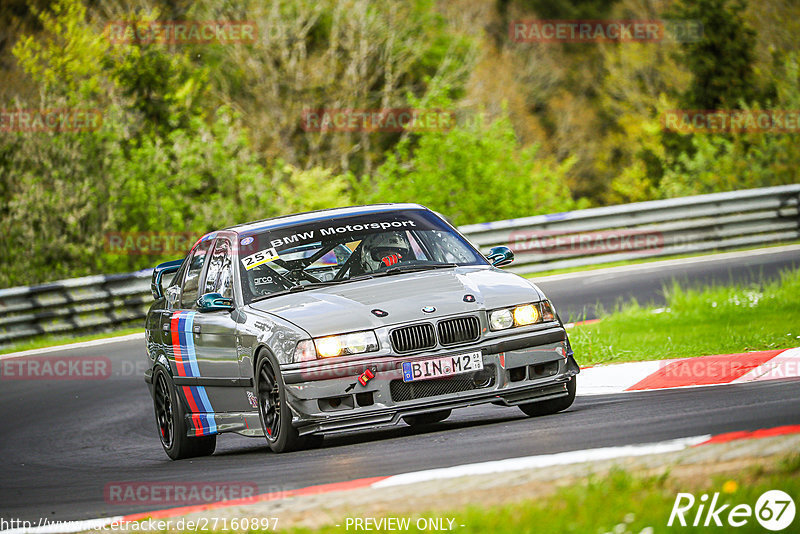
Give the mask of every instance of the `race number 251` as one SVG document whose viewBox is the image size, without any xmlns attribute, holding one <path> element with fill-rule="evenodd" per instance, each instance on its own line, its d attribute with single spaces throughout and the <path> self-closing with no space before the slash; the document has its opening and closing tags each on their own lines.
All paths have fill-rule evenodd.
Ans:
<svg viewBox="0 0 800 534">
<path fill-rule="evenodd" d="M 268 262 L 273 261 L 279 258 L 276 249 L 273 247 L 255 253 L 249 256 L 242 258 L 242 263 L 246 270 L 249 270 Z"/>
</svg>

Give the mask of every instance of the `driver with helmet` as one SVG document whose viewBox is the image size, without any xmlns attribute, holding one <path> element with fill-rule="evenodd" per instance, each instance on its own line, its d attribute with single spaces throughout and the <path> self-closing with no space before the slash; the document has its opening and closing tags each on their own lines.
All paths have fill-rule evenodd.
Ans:
<svg viewBox="0 0 800 534">
<path fill-rule="evenodd" d="M 366 273 L 383 268 L 390 267 L 404 260 L 413 259 L 410 244 L 404 232 L 394 231 L 377 234 L 366 239 L 370 240 L 364 244 L 362 256 L 362 267 Z"/>
</svg>

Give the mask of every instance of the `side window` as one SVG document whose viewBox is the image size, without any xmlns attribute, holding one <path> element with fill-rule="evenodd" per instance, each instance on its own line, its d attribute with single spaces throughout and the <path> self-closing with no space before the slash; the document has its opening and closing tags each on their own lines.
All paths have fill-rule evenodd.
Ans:
<svg viewBox="0 0 800 534">
<path fill-rule="evenodd" d="M 215 247 L 209 261 L 209 265 L 204 286 L 202 293 L 215 292 L 220 293 L 223 297 L 232 298 L 233 294 L 232 288 L 233 278 L 231 260 L 231 244 L 227 239 L 222 238 L 217 239 Z"/>
<path fill-rule="evenodd" d="M 208 240 L 200 243 L 193 252 L 183 284 L 181 299 L 181 304 L 183 308 L 193 308 L 198 297 L 198 286 L 203 268 L 212 240 Z"/>
</svg>

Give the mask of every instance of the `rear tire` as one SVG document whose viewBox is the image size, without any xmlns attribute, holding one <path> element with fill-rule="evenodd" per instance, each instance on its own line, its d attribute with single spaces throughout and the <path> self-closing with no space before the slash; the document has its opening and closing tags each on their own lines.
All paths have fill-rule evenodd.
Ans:
<svg viewBox="0 0 800 534">
<path fill-rule="evenodd" d="M 406 416 L 402 419 L 409 425 L 413 427 L 429 425 L 437 423 L 444 420 L 451 415 L 452 410 L 445 410 Z"/>
<path fill-rule="evenodd" d="M 188 430 L 185 419 L 185 412 L 177 396 L 177 391 L 171 379 L 165 370 L 160 368 L 155 371 L 153 380 L 154 388 L 153 395 L 155 416 L 161 444 L 167 455 L 173 460 L 212 455 L 215 449 L 217 435 L 197 437 L 187 437 Z"/>
<path fill-rule="evenodd" d="M 524 413 L 530 417 L 534 417 L 554 414 L 567 409 L 573 404 L 576 394 L 576 376 L 574 376 L 566 383 L 568 394 L 569 395 L 550 400 L 519 405 L 519 407 Z"/>
<path fill-rule="evenodd" d="M 263 431 L 267 442 L 272 451 L 276 453 L 290 452 L 302 448 L 305 440 L 300 437 L 296 428 L 292 427 L 292 412 L 286 400 L 285 386 L 278 366 L 263 352 L 257 361 L 255 377 L 256 387 L 256 394 L 259 404 L 259 414 Z"/>
</svg>

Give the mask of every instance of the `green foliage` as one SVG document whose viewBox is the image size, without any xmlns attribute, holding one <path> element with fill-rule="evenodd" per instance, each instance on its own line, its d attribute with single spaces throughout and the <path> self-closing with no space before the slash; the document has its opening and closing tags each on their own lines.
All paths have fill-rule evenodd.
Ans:
<svg viewBox="0 0 800 534">
<path fill-rule="evenodd" d="M 16 148 L 3 161 L 2 181 L 5 191 L 5 208 L 0 215 L 5 237 L 0 241 L 0 285 L 11 285 L 56 279 L 67 276 L 88 274 L 95 271 L 97 260 L 102 251 L 102 235 L 108 224 L 110 207 L 106 202 L 111 196 L 113 181 L 96 178 L 114 176 L 118 170 L 118 147 L 113 135 L 104 130 L 96 133 L 48 134 L 6 135 L 3 141 Z"/>
<path fill-rule="evenodd" d="M 565 180 L 573 160 L 558 163 L 538 156 L 539 146 L 520 147 L 507 113 L 497 120 L 488 123 L 481 112 L 447 129 L 426 131 L 417 135 L 404 137 L 377 170 L 373 179 L 373 191 L 361 200 L 376 202 L 417 202 L 447 215 L 456 224 L 505 219 L 541 213 L 551 213 L 574 209 L 578 205 L 570 196 Z M 421 99 L 410 98 L 410 105 L 417 108 L 451 110 L 453 105 L 446 96 Z M 365 190 L 370 186 L 367 178 L 356 190 Z"/>
<path fill-rule="evenodd" d="M 694 135 L 690 141 L 694 152 L 691 156 L 686 153 L 680 154 L 676 164 L 667 169 L 659 185 L 659 195 L 665 197 L 675 197 L 795 183 L 798 178 L 797 166 L 800 162 L 800 155 L 796 151 L 798 134 L 768 134 L 737 135 L 732 138 L 721 135 Z"/>
<path fill-rule="evenodd" d="M 275 182 L 279 184 L 278 189 L 281 210 L 285 213 L 295 213 L 349 205 L 351 201 L 347 191 L 349 183 L 352 179 L 350 175 L 336 175 L 329 169 L 318 167 L 307 170 L 302 170 L 278 160 L 273 172 Z"/>
<path fill-rule="evenodd" d="M 103 90 L 98 70 L 101 65 L 107 62 L 111 46 L 108 40 L 101 34 L 88 31 L 87 14 L 86 9 L 81 2 L 73 0 L 59 0 L 50 5 L 52 11 L 33 9 L 46 34 L 42 40 L 30 35 L 22 37 L 13 48 L 13 52 L 22 68 L 37 82 L 44 93 L 65 96 L 71 100 L 89 98 L 99 95 Z"/>
<path fill-rule="evenodd" d="M 704 36 L 699 41 L 683 43 L 681 57 L 694 75 L 690 86 L 682 96 L 682 104 L 691 109 L 707 110 L 736 108 L 741 100 L 751 101 L 755 96 L 756 81 L 753 68 L 756 33 L 745 21 L 746 0 L 680 0 L 670 14 L 679 19 L 699 21 L 703 24 Z"/>
<path fill-rule="evenodd" d="M 0 244 L 2 267 L 0 285 L 32 283 L 89 273 L 123 271 L 145 267 L 174 256 L 119 255 L 105 249 L 106 237 L 110 232 L 202 232 L 243 221 L 278 214 L 271 178 L 250 148 L 250 142 L 237 114 L 225 106 L 216 110 L 209 118 L 197 104 L 204 90 L 206 71 L 193 67 L 186 57 L 155 47 L 110 43 L 98 34 L 78 0 L 58 0 L 51 13 L 39 14 L 49 33 L 44 42 L 24 37 L 13 50 L 23 67 L 43 88 L 42 108 L 64 107 L 100 109 L 103 119 L 100 129 L 84 132 L 29 132 L 5 133 L 0 146 L 14 148 L 0 152 L 0 180 L 5 201 L 0 217 L 3 227 L 12 229 Z"/>
<path fill-rule="evenodd" d="M 218 47 L 204 45 L 193 49 L 208 69 L 210 82 L 220 99 L 243 111 L 243 122 L 253 133 L 254 148 L 270 160 L 281 159 L 299 168 L 329 167 L 335 175 L 341 173 L 369 174 L 383 161 L 385 151 L 397 143 L 398 135 L 391 132 L 342 131 L 318 133 L 302 130 L 302 116 L 306 109 L 377 109 L 403 107 L 406 93 L 424 94 L 433 82 L 443 81 L 449 84 L 454 94 L 459 93 L 466 82 L 475 52 L 475 42 L 470 36 L 456 33 L 436 10 L 434 0 L 417 0 L 405 2 L 379 2 L 364 0 L 277 0 L 273 2 L 249 0 L 228 6 L 212 0 L 200 0 L 191 7 L 190 15 L 196 19 L 254 20 L 261 36 L 253 43 Z"/>
<path fill-rule="evenodd" d="M 10 1 L 0 6 L 5 32 L 0 38 L 0 98 L 4 109 L 98 109 L 103 127 L 89 132 L 11 132 L 0 129 L 0 222 L 6 230 L 0 243 L 0 285 L 25 284 L 84 274 L 138 269 L 175 256 L 113 256 L 103 246 L 108 232 L 196 232 L 279 214 L 363 202 L 409 201 L 427 204 L 460 224 L 576 209 L 588 203 L 614 203 L 798 182 L 800 134 L 687 135 L 662 131 L 661 115 L 666 109 L 736 107 L 799 110 L 797 7 L 781 0 L 765 0 L 749 7 L 741 0 L 641 2 L 637 0 L 576 0 L 558 4 L 537 0 L 513 0 L 496 3 L 350 0 L 247 0 L 234 4 L 203 0 L 186 3 L 157 0 L 90 2 L 86 0 Z M 535 18 L 652 20 L 663 18 L 696 19 L 704 24 L 706 38 L 696 43 L 515 43 L 507 37 L 509 21 Z M 425 132 L 304 131 L 303 110 L 410 108 L 456 110 L 465 118 L 448 130 Z M 136 24 L 178 20 L 253 21 L 258 29 L 253 43 L 175 45 L 116 42 L 103 32 L 109 21 Z"/>
<path fill-rule="evenodd" d="M 769 132 L 722 134 L 695 134 L 688 137 L 691 144 L 691 149 L 678 155 L 673 163 L 665 165 L 665 172 L 659 186 L 659 197 L 673 197 L 776 185 L 797 183 L 800 177 L 800 152 L 797 148 L 800 141 L 800 133 Z M 777 100 L 771 108 L 779 110 L 800 110 L 800 70 L 797 53 L 791 53 L 784 60 L 781 80 L 778 85 Z M 744 105 L 745 111 L 750 110 L 750 106 Z"/>
<path fill-rule="evenodd" d="M 561 2 L 552 2 L 545 0 L 519 0 L 516 2 L 532 9 L 543 17 L 550 19 L 590 20 L 597 19 L 607 18 L 610 7 L 614 4 L 614 0 L 565 0 Z"/>
</svg>

